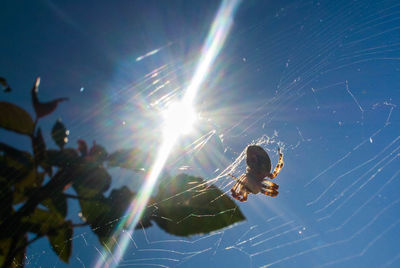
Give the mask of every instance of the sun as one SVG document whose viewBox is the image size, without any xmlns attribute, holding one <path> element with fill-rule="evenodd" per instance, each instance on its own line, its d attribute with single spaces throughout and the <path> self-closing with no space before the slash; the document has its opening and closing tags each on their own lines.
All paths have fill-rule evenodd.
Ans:
<svg viewBox="0 0 400 268">
<path fill-rule="evenodd" d="M 163 125 L 163 130 L 164 138 L 168 138 L 170 137 L 184 135 L 188 134 L 192 131 L 197 120 L 197 116 L 193 107 L 189 104 L 185 102 L 179 101 L 181 102 L 174 102 L 168 105 L 168 107 L 161 113 L 164 120 Z"/>
</svg>

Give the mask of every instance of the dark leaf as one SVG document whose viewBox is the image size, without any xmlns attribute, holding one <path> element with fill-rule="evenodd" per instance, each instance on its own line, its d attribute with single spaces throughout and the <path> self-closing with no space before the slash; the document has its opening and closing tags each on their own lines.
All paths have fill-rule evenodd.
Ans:
<svg viewBox="0 0 400 268">
<path fill-rule="evenodd" d="M 187 236 L 215 231 L 244 220 L 245 218 L 233 200 L 231 199 L 213 185 L 207 185 L 206 181 L 200 178 L 182 174 L 166 180 L 161 183 L 156 198 L 158 210 L 157 216 L 152 218 L 162 229 L 171 234 L 182 236 Z"/>
<path fill-rule="evenodd" d="M 60 259 L 66 263 L 68 263 L 72 252 L 72 241 L 73 227 L 71 222 L 69 221 L 65 221 L 63 225 L 58 227 L 55 231 L 48 235 L 48 238 L 53 249 L 59 257 Z"/>
<path fill-rule="evenodd" d="M 16 168 L 14 164 L 16 163 L 4 156 L 0 156 L 0 177 L 5 178 L 3 179 L 7 180 L 7 184 L 11 186 L 21 180 L 29 174 L 30 170 L 27 166 L 27 168 Z"/>
<path fill-rule="evenodd" d="M 22 234 L 21 236 L 16 237 L 17 240 L 12 250 L 15 250 L 20 249 L 15 254 L 12 262 L 9 267 L 11 268 L 15 268 L 24 267 L 25 261 L 26 246 L 27 242 L 27 238 L 26 234 Z M 0 242 L 0 266 L 3 267 L 6 257 L 11 249 L 12 245 L 13 245 L 12 238 L 9 238 L 5 239 L 1 239 Z"/>
<path fill-rule="evenodd" d="M 130 189 L 126 186 L 120 187 L 122 188 L 112 190 L 108 198 L 106 199 L 111 208 L 113 208 L 109 218 L 114 220 L 123 217 L 127 209 L 132 202 L 136 194 L 130 191 Z M 140 227 L 146 228 L 152 225 L 150 221 L 150 217 L 153 210 L 152 208 L 145 210 L 139 223 Z M 154 203 L 154 201 L 151 197 L 148 204 Z"/>
<path fill-rule="evenodd" d="M 79 201 L 81 208 L 81 212 L 82 216 L 81 217 L 83 221 L 89 224 L 93 231 L 98 237 L 99 241 L 103 243 L 107 241 L 108 237 L 112 232 L 113 224 L 112 227 L 109 220 L 109 216 L 112 209 L 107 202 L 103 195 L 98 195 L 96 196 L 91 196 L 92 200 L 80 199 Z"/>
<path fill-rule="evenodd" d="M 67 214 L 67 199 L 65 195 L 60 191 L 52 194 L 51 197 L 43 201 L 42 204 L 49 209 L 49 211 L 57 213 L 63 217 L 65 218 Z"/>
<path fill-rule="evenodd" d="M 102 195 L 98 195 L 96 196 L 91 196 L 90 198 L 86 197 L 84 197 L 79 200 L 81 207 L 82 219 L 86 222 L 90 224 L 93 229 L 101 227 L 101 225 L 97 222 L 103 222 L 103 218 L 110 213 L 111 208 L 106 201 L 105 197 Z"/>
<path fill-rule="evenodd" d="M 7 179 L 10 184 L 13 184 L 21 180 L 27 176 L 33 169 L 33 160 L 32 156 L 28 153 L 14 148 L 3 143 L 0 143 L 0 175 Z"/>
<path fill-rule="evenodd" d="M 50 233 L 55 233 L 58 227 L 64 225 L 64 218 L 59 215 L 60 214 L 50 212 L 42 209 L 36 208 L 33 213 L 28 216 L 22 218 L 22 221 L 27 231 L 40 235 L 46 235 Z"/>
<path fill-rule="evenodd" d="M 62 149 L 63 149 L 68 140 L 69 131 L 67 130 L 65 126 L 61 121 L 61 119 L 58 119 L 54 126 L 53 126 L 51 134 L 53 139 L 58 146 Z"/>
<path fill-rule="evenodd" d="M 32 135 L 34 130 L 34 123 L 30 115 L 23 109 L 11 103 L 5 102 L 0 102 L 0 127 L 9 130 L 16 132 L 21 134 Z"/>
<path fill-rule="evenodd" d="M 35 209 L 35 211 L 28 217 L 23 218 L 24 225 L 28 231 L 40 235 L 47 235 L 49 239 L 51 245 L 53 249 L 62 261 L 67 262 L 71 254 L 72 246 L 72 225 L 70 221 L 65 221 L 64 218 L 60 214 L 40 209 Z"/>
<path fill-rule="evenodd" d="M 114 246 L 114 241 L 110 240 L 112 234 L 115 228 L 121 219 L 132 200 L 134 194 L 125 186 L 123 188 L 117 189 L 112 190 L 109 197 L 104 199 L 104 206 L 107 206 L 109 209 L 109 213 L 102 215 L 102 217 L 97 219 L 93 226 L 97 226 L 100 227 L 93 231 L 98 235 L 100 242 L 107 245 L 111 250 Z"/>
<path fill-rule="evenodd" d="M 60 151 L 58 150 L 47 150 L 46 155 L 47 153 L 47 157 L 46 161 L 48 165 L 59 167 L 67 167 L 77 163 L 80 159 L 76 150 L 72 149 L 65 149 Z"/>
<path fill-rule="evenodd" d="M 119 189 L 114 189 L 107 198 L 102 195 L 93 196 L 93 201 L 82 199 L 80 201 L 82 212 L 82 216 L 85 221 L 90 224 L 93 231 L 98 237 L 99 241 L 104 245 L 111 249 L 115 246 L 115 242 L 111 237 L 113 234 L 117 225 L 124 219 L 125 213 L 132 201 L 135 194 L 129 190 L 125 185 Z M 140 222 L 140 227 L 146 228 L 151 226 L 150 217 L 151 212 L 146 210 Z M 123 229 L 125 226 L 122 226 Z"/>
<path fill-rule="evenodd" d="M 109 155 L 107 161 L 108 159 L 108 166 L 113 167 L 118 167 L 136 170 L 144 170 L 145 162 L 144 164 L 143 157 L 144 159 L 143 154 L 140 150 L 136 149 L 123 149 L 115 152 Z"/>
<path fill-rule="evenodd" d="M 111 182 L 111 177 L 108 173 L 107 170 L 102 167 L 95 165 L 89 165 L 90 163 L 85 164 L 87 165 L 83 165 L 74 171 L 73 184 L 74 189 L 76 190 L 79 195 L 87 195 L 92 196 L 100 194 L 108 190 L 110 186 Z"/>
<path fill-rule="evenodd" d="M 25 178 L 17 182 L 14 186 L 13 203 L 16 204 L 26 201 L 29 197 L 32 192 L 37 189 L 42 185 L 44 178 L 44 173 L 38 173 L 33 169 L 32 169 Z"/>
<path fill-rule="evenodd" d="M 37 118 L 40 118 L 45 116 L 53 112 L 57 107 L 58 103 L 64 101 L 68 100 L 68 98 L 59 98 L 49 102 L 40 102 L 37 95 L 38 93 L 38 89 L 40 82 L 40 77 L 37 77 L 34 85 L 31 91 L 32 99 L 32 101 Z"/>
</svg>

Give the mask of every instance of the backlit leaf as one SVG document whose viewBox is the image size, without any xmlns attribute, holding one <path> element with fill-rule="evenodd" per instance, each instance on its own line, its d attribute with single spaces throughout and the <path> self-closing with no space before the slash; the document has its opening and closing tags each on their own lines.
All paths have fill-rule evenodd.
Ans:
<svg viewBox="0 0 400 268">
<path fill-rule="evenodd" d="M 119 167 L 128 169 L 139 170 L 143 170 L 145 165 L 144 160 L 143 162 L 144 157 L 142 152 L 139 150 L 135 148 L 131 149 L 125 149 L 119 150 L 109 155 L 107 161 L 108 159 L 108 166 L 113 167 Z"/>
<path fill-rule="evenodd" d="M 22 221 L 27 227 L 28 231 L 36 234 L 43 235 L 47 235 L 53 233 L 60 227 L 64 225 L 65 221 L 63 217 L 56 213 L 36 208 L 32 214 L 23 218 Z"/>
<path fill-rule="evenodd" d="M 21 134 L 32 135 L 34 130 L 34 123 L 30 115 L 23 109 L 11 103 L 5 102 L 0 102 L 0 127 L 9 130 L 16 132 Z"/>
<path fill-rule="evenodd" d="M 33 106 L 38 119 L 45 116 L 51 113 L 56 109 L 59 102 L 62 102 L 69 99 L 67 98 L 60 98 L 47 102 L 40 102 L 38 98 L 38 90 L 40 82 L 40 77 L 37 77 L 33 87 L 31 91 Z"/>
<path fill-rule="evenodd" d="M 72 237 L 73 229 L 71 221 L 65 221 L 63 216 L 59 214 L 50 211 L 46 211 L 42 209 L 35 209 L 33 213 L 29 216 L 23 218 L 22 221 L 27 231 L 40 235 L 47 235 L 53 249 L 63 262 L 67 262 L 70 256 L 72 251 Z"/>
<path fill-rule="evenodd" d="M 181 174 L 175 177 L 166 180 L 161 183 L 156 198 L 158 210 L 157 216 L 152 218 L 162 229 L 171 234 L 182 236 L 188 236 L 196 234 L 207 233 L 226 227 L 238 222 L 245 220 L 245 218 L 234 201 L 213 185 L 209 185 L 201 178 Z"/>
<path fill-rule="evenodd" d="M 62 226 L 59 226 L 57 230 L 48 235 L 48 238 L 52 247 L 52 248 L 59 257 L 60 259 L 66 263 L 68 263 L 72 252 L 72 239 L 73 229 L 72 224 L 70 221 L 66 221 Z"/>
<path fill-rule="evenodd" d="M 82 217 L 87 223 L 89 223 L 93 231 L 98 237 L 99 241 L 110 249 L 114 248 L 116 242 L 111 237 L 117 225 L 119 225 L 122 220 L 126 219 L 124 216 L 136 193 L 131 192 L 126 186 L 121 187 L 121 188 L 113 190 L 107 198 L 102 195 L 92 196 L 93 200 L 91 201 L 83 199 L 80 200 Z M 143 215 L 139 223 L 139 228 L 146 228 L 152 225 L 150 221 L 150 211 L 146 210 Z M 121 226 L 123 229 L 125 226 Z"/>
</svg>

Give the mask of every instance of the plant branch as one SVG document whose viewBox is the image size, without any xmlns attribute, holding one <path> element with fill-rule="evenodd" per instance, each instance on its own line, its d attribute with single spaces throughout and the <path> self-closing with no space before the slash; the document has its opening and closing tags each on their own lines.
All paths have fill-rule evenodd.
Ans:
<svg viewBox="0 0 400 268">
<path fill-rule="evenodd" d="M 38 234 L 32 239 L 28 241 L 22 245 L 13 249 L 16 245 L 18 240 L 18 237 L 14 236 L 12 242 L 11 247 L 10 245 L 10 250 L 2 267 L 10 267 L 15 257 L 20 251 L 25 250 L 27 246 L 28 246 L 39 239 L 43 237 L 43 236 Z"/>
<path fill-rule="evenodd" d="M 57 192 L 57 189 L 62 189 L 73 180 L 68 176 L 63 176 L 66 175 L 62 173 L 58 173 L 45 185 L 34 192 L 27 202 L 15 213 L 9 217 L 0 224 L 0 230 L 4 230 L 4 234 L 9 233 L 18 228 L 22 226 L 21 219 L 31 214 L 40 203 L 44 200 L 48 198 L 55 192 Z"/>
<path fill-rule="evenodd" d="M 10 267 L 13 261 L 16 254 L 16 250 L 15 252 L 14 247 L 16 247 L 18 241 L 18 237 L 15 235 L 13 236 L 12 237 L 11 244 L 9 248 L 9 251 L 4 262 L 2 266 L 2 268 L 5 268 Z"/>
</svg>

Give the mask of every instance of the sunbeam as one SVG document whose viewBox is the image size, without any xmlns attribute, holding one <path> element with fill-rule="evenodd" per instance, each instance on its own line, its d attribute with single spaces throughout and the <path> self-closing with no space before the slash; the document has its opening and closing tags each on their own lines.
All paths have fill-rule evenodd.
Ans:
<svg viewBox="0 0 400 268">
<path fill-rule="evenodd" d="M 192 109 L 196 95 L 202 83 L 206 78 L 216 57 L 219 53 L 227 37 L 232 25 L 235 12 L 241 0 L 234 0 L 232 1 L 224 0 L 221 4 L 215 17 L 202 50 L 198 65 L 189 85 L 181 102 L 174 109 L 179 106 L 179 112 L 174 112 L 168 113 L 166 125 L 164 132 L 163 141 L 154 164 L 137 196 L 131 203 L 126 212 L 126 217 L 123 218 L 117 227 L 109 244 L 114 248 L 112 253 L 103 250 L 101 256 L 97 259 L 96 267 L 114 267 L 119 264 L 128 246 L 133 231 L 141 217 L 153 190 L 155 184 L 165 164 L 172 149 L 180 135 L 190 128 L 193 123 L 192 116 L 183 126 L 176 129 L 176 122 L 183 118 L 181 113 Z M 103 259 L 102 256 L 108 256 Z M 193 114 L 191 110 L 189 114 Z"/>
</svg>

